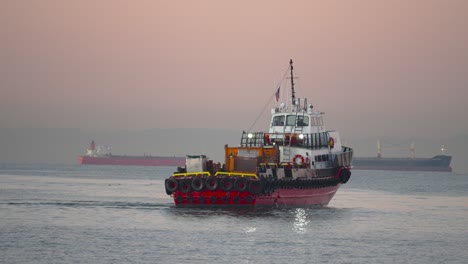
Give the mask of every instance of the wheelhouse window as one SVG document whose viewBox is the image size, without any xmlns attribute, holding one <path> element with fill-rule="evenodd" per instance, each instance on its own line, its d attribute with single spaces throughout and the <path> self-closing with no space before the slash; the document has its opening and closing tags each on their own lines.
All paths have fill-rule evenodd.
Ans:
<svg viewBox="0 0 468 264">
<path fill-rule="evenodd" d="M 278 116 L 274 116 L 273 119 L 272 126 L 309 126 L 309 117 L 307 116 L 299 116 L 293 115 L 283 116 L 285 115 L 280 115 Z"/>
<path fill-rule="evenodd" d="M 296 118 L 296 115 L 288 115 L 286 121 L 286 125 L 289 126 L 308 126 L 309 124 L 309 117 L 307 116 L 297 116 L 297 120 Z M 296 122 L 297 121 L 297 124 Z"/>
<path fill-rule="evenodd" d="M 286 121 L 286 126 L 295 126 L 296 120 L 296 116 L 294 115 L 288 115 Z"/>
<path fill-rule="evenodd" d="M 274 116 L 273 118 L 273 122 L 272 126 L 284 126 L 285 116 L 281 115 L 282 116 Z"/>
<path fill-rule="evenodd" d="M 297 119 L 297 126 L 308 126 L 309 124 L 309 117 L 307 116 L 298 116 Z"/>
</svg>

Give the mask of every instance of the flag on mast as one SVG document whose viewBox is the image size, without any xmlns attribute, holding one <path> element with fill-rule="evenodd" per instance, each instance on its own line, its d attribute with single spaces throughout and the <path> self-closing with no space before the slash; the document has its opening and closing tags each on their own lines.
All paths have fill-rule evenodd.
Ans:
<svg viewBox="0 0 468 264">
<path fill-rule="evenodd" d="M 278 102 L 280 95 L 280 85 L 275 93 L 275 97 L 277 102 Z"/>
</svg>

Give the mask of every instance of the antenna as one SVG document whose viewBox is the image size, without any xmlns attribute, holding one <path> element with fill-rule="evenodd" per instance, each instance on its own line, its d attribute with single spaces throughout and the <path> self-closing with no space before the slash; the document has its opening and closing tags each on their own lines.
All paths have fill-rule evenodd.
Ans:
<svg viewBox="0 0 468 264">
<path fill-rule="evenodd" d="M 290 63 L 291 77 L 291 82 L 292 98 L 292 105 L 296 105 L 295 100 L 294 82 L 293 71 L 293 63 L 292 59 L 290 59 Z"/>
</svg>

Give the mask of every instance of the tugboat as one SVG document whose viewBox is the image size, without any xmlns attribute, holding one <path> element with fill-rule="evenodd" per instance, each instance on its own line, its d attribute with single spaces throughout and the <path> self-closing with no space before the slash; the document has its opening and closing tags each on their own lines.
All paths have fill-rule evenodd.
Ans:
<svg viewBox="0 0 468 264">
<path fill-rule="evenodd" d="M 353 150 L 341 144 L 339 132 L 325 129 L 323 119 L 324 112 L 314 111 L 312 105 L 307 103 L 307 98 L 295 98 L 293 64 L 291 59 L 289 67 L 291 84 L 291 106 L 284 102 L 278 104 L 281 86 L 275 91 L 276 105 L 271 112 L 271 121 L 268 131 L 259 132 L 243 131 L 241 137 L 239 146 L 233 147 L 225 145 L 224 163 L 215 163 L 204 155 L 186 156 L 186 167 L 178 167 L 178 171 L 165 180 L 165 189 L 167 194 L 173 197 L 176 207 L 214 208 L 282 208 L 327 206 L 340 186 L 350 180 Z"/>
</svg>

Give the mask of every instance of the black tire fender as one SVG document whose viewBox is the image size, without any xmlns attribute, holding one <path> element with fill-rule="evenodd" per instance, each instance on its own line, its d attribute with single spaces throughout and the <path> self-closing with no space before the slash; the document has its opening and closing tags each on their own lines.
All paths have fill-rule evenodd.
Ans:
<svg viewBox="0 0 468 264">
<path fill-rule="evenodd" d="M 190 193 L 192 190 L 191 184 L 191 180 L 181 180 L 179 186 L 179 190 L 186 194 Z"/>
<path fill-rule="evenodd" d="M 226 178 L 221 178 L 219 182 L 219 188 L 224 191 L 227 192 L 232 190 L 234 186 L 234 184 L 233 179 L 229 177 L 224 177 Z"/>
<path fill-rule="evenodd" d="M 234 182 L 234 189 L 240 192 L 241 192 L 245 191 L 248 187 L 248 181 L 247 181 L 243 178 L 237 178 Z"/>
<path fill-rule="evenodd" d="M 191 186 L 194 191 L 201 191 L 203 190 L 205 186 L 205 182 L 203 178 L 198 177 L 194 177 L 191 182 Z"/>
<path fill-rule="evenodd" d="M 172 177 L 167 179 L 166 178 L 165 183 L 166 193 L 169 195 L 176 191 L 178 188 L 178 183 L 176 179 Z"/>
<path fill-rule="evenodd" d="M 248 188 L 249 192 L 252 194 L 257 195 L 261 193 L 263 188 L 261 182 L 257 180 L 252 180 L 254 181 L 250 181 Z"/>
</svg>

